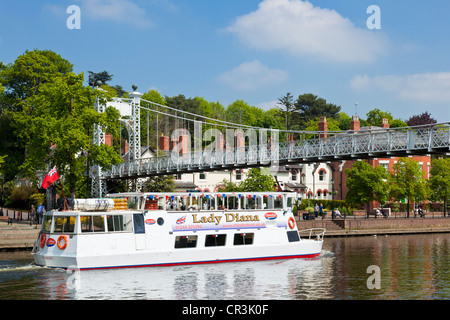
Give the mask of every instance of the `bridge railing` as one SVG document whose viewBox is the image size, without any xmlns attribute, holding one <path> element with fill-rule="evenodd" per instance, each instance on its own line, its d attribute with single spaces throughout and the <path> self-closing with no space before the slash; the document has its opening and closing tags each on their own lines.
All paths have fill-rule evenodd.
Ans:
<svg viewBox="0 0 450 320">
<path fill-rule="evenodd" d="M 128 161 L 104 171 L 103 178 L 119 178 L 136 177 L 163 174 L 186 173 L 197 171 L 203 171 L 264 165 L 303 162 L 313 162 L 378 157 L 402 156 L 416 154 L 450 152 L 450 123 L 403 128 L 362 130 L 358 131 L 336 132 L 329 137 L 283 142 L 276 144 L 260 144 L 234 148 L 211 150 L 206 150 L 199 152 L 190 152 L 185 154 L 169 153 L 163 156 L 139 159 Z"/>
</svg>

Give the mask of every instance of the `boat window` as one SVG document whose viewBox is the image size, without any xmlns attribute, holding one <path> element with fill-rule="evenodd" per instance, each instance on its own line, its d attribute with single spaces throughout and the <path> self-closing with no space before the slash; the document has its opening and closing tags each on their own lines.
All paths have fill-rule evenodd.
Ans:
<svg viewBox="0 0 450 320">
<path fill-rule="evenodd" d="M 81 216 L 81 232 L 85 233 L 86 232 L 104 232 L 105 230 L 104 220 L 104 216 L 94 215 L 90 215 L 86 216 Z"/>
<path fill-rule="evenodd" d="M 215 234 L 213 235 L 206 235 L 205 243 L 205 247 L 218 246 L 225 246 L 226 242 L 226 235 L 224 234 Z"/>
<path fill-rule="evenodd" d="M 132 220 L 131 215 L 108 215 L 107 218 L 107 223 L 108 231 L 111 232 L 130 232 L 132 231 L 131 224 Z"/>
<path fill-rule="evenodd" d="M 143 214 L 134 214 L 134 233 L 136 234 L 140 234 L 145 233 L 145 227 L 144 218 Z"/>
<path fill-rule="evenodd" d="M 197 240 L 197 236 L 177 236 L 175 240 L 175 247 L 176 249 L 181 248 L 192 248 L 196 247 Z"/>
<path fill-rule="evenodd" d="M 238 233 L 234 235 L 234 245 L 249 245 L 253 244 L 254 233 Z"/>
<path fill-rule="evenodd" d="M 294 231 L 296 230 L 292 231 L 287 231 L 288 241 L 291 242 L 295 242 L 300 241 L 299 235 L 298 231 Z"/>
<path fill-rule="evenodd" d="M 45 215 L 44 218 L 42 225 L 42 232 L 50 232 L 52 221 L 52 219 L 53 217 L 49 215 Z"/>
<path fill-rule="evenodd" d="M 76 217 L 74 216 L 55 216 L 54 219 L 55 220 L 54 224 L 54 228 L 53 232 L 56 233 L 73 233 L 75 229 L 75 225 Z"/>
</svg>

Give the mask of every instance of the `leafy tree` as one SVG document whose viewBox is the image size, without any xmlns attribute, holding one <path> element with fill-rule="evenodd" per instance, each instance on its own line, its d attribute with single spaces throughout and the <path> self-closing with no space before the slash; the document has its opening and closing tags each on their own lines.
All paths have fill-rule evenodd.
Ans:
<svg viewBox="0 0 450 320">
<path fill-rule="evenodd" d="M 114 76 L 110 74 L 106 71 L 104 71 L 97 73 L 92 72 L 94 71 L 88 71 L 89 75 L 89 85 L 93 86 L 97 84 L 97 81 L 100 81 L 102 85 L 103 84 L 107 84 L 107 82 L 111 81 L 113 77 Z"/>
<path fill-rule="evenodd" d="M 350 130 L 351 128 L 351 123 L 352 119 L 347 113 L 343 112 L 339 112 L 337 120 L 338 122 L 338 127 L 342 130 Z"/>
<path fill-rule="evenodd" d="M 313 119 L 308 120 L 305 125 L 306 126 L 305 130 L 308 131 L 317 131 L 319 130 L 318 125 L 320 118 L 317 118 Z M 327 130 L 330 131 L 340 131 L 339 122 L 338 120 L 331 118 L 332 119 L 327 119 Z M 311 135 L 307 138 L 317 138 L 317 135 Z"/>
<path fill-rule="evenodd" d="M 415 161 L 409 158 L 400 158 L 397 163 L 394 164 L 394 169 L 389 176 L 391 196 L 398 200 L 405 198 L 407 199 L 407 217 L 409 217 L 410 201 L 421 201 L 426 198 L 427 190 L 427 185 L 425 180 L 423 177 L 423 172 L 418 161 Z"/>
<path fill-rule="evenodd" d="M 321 116 L 325 116 L 330 119 L 333 118 L 337 118 L 340 111 L 342 107 L 329 103 L 327 103 L 326 100 L 310 93 L 299 96 L 294 104 L 296 114 L 300 117 L 299 121 L 305 123 L 311 119 L 314 119 Z M 305 126 L 300 125 L 301 129 Z"/>
<path fill-rule="evenodd" d="M 83 86 L 84 75 L 72 73 L 72 65 L 54 52 L 35 50 L 21 56 L 12 64 L 0 72 L 0 78 L 5 85 L 5 93 L 0 99 L 3 110 L 11 118 L 11 126 L 14 130 L 15 138 L 20 142 L 24 149 L 24 159 L 19 168 L 27 176 L 31 177 L 36 183 L 38 178 L 36 172 L 47 172 L 47 164 L 56 165 L 65 185 L 73 197 L 76 190 L 77 183 L 85 177 L 86 159 L 82 154 L 89 154 L 91 165 L 97 164 L 106 167 L 121 162 L 120 156 L 110 147 L 105 145 L 99 146 L 92 145 L 92 129 L 94 124 L 98 124 L 104 127 L 108 133 L 116 134 L 115 127 L 111 125 L 118 119 L 118 111 L 111 108 L 105 113 L 99 113 L 94 110 L 93 105 L 94 99 L 98 94 L 102 99 L 102 92 Z"/>
<path fill-rule="evenodd" d="M 449 199 L 450 199 L 450 158 L 444 158 L 442 159 L 436 159 L 432 160 L 430 173 L 430 177 L 428 181 L 430 193 L 430 199 L 433 201 L 443 201 L 444 205 L 444 216 L 446 215 L 446 211 Z"/>
<path fill-rule="evenodd" d="M 285 120 L 285 128 L 286 130 L 290 130 L 290 121 L 294 120 L 292 119 L 291 119 L 293 114 L 294 108 L 294 98 L 291 93 L 288 92 L 284 97 L 278 98 L 279 103 L 283 106 L 278 109 L 284 114 Z"/>
<path fill-rule="evenodd" d="M 143 188 L 145 193 L 146 192 L 173 192 L 176 188 L 174 180 L 172 176 L 156 176 L 154 177 L 150 177 L 145 183 Z"/>
<path fill-rule="evenodd" d="M 210 102 L 205 99 L 201 97 L 196 97 L 195 99 L 200 102 L 199 108 L 197 112 L 196 113 L 204 116 L 207 117 L 220 120 L 225 120 L 226 118 L 226 111 L 222 104 L 221 105 L 218 101 L 216 102 Z"/>
<path fill-rule="evenodd" d="M 257 121 L 257 117 L 258 115 L 254 112 L 262 111 L 261 109 L 257 110 L 258 108 L 250 106 L 249 104 L 242 100 L 238 100 L 227 106 L 226 111 L 226 115 L 227 121 L 239 124 L 250 125 L 250 126 L 254 125 Z"/>
<path fill-rule="evenodd" d="M 223 179 L 223 180 L 219 186 L 217 191 L 220 192 L 237 192 L 242 191 L 242 188 L 237 184 L 227 180 L 228 179 Z"/>
<path fill-rule="evenodd" d="M 346 197 L 346 201 L 355 205 L 360 205 L 368 203 L 372 201 L 376 201 L 383 205 L 388 199 L 388 185 L 385 181 L 388 175 L 386 170 L 383 166 L 378 166 L 374 168 L 371 165 L 364 161 L 356 161 L 352 167 L 353 168 L 346 169 L 347 179 L 347 184 L 348 192 Z"/>
<path fill-rule="evenodd" d="M 393 117 L 391 113 L 387 111 L 385 112 L 377 108 L 375 108 L 367 113 L 367 121 L 370 125 L 375 126 L 381 126 L 382 122 L 382 119 L 385 118 L 391 123 L 393 119 Z"/>
<path fill-rule="evenodd" d="M 247 172 L 245 180 L 241 182 L 239 186 L 241 190 L 245 192 L 270 191 L 276 191 L 275 185 L 275 181 L 272 175 L 268 174 L 265 174 L 260 171 L 264 169 L 252 168 Z"/>
<path fill-rule="evenodd" d="M 0 176 L 2 173 L 1 169 L 2 167 L 3 162 L 4 164 L 4 159 L 8 156 L 0 156 Z"/>
<path fill-rule="evenodd" d="M 427 111 L 419 115 L 415 115 L 410 117 L 406 122 L 407 125 L 410 126 L 416 126 L 429 124 L 433 124 L 437 123 L 437 120 L 432 117 L 431 114 Z"/>
<path fill-rule="evenodd" d="M 407 127 L 407 124 L 403 121 L 399 119 L 395 119 L 390 122 L 390 128 L 400 128 Z"/>
</svg>

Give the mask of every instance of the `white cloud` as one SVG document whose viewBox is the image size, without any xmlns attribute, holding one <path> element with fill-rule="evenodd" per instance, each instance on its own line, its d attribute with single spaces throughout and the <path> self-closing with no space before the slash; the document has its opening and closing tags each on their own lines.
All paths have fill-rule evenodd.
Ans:
<svg viewBox="0 0 450 320">
<path fill-rule="evenodd" d="M 269 110 L 273 108 L 278 108 L 282 107 L 278 100 L 274 100 L 270 101 L 267 101 L 256 104 L 256 106 L 264 110 Z"/>
<path fill-rule="evenodd" d="M 354 77 L 351 81 L 351 88 L 358 91 L 373 91 L 392 92 L 400 98 L 404 100 L 418 100 L 428 102 L 450 102 L 450 72 L 438 72 L 434 73 L 427 73 L 407 75 L 387 75 L 370 77 L 366 75 L 359 75 Z"/>
<path fill-rule="evenodd" d="M 130 0 L 82 0 L 81 15 L 85 14 L 89 17 L 96 20 L 105 20 L 110 21 L 130 24 L 136 27 L 145 28 L 152 26 L 152 21 L 147 17 L 145 9 L 141 8 L 137 4 Z"/>
<path fill-rule="evenodd" d="M 275 85 L 286 81 L 289 77 L 285 71 L 278 69 L 271 69 L 260 62 L 256 60 L 249 62 L 245 62 L 233 69 L 222 74 L 219 78 L 220 81 L 236 89 L 243 90 L 250 90 L 259 89 L 271 85 Z"/>
<path fill-rule="evenodd" d="M 358 62 L 373 62 L 387 51 L 388 39 L 379 31 L 368 30 L 365 25 L 361 28 L 356 27 L 349 19 L 345 18 L 335 11 L 314 6 L 307 1 L 295 0 L 263 0 L 256 11 L 239 17 L 225 30 L 236 35 L 241 42 L 250 47 L 267 51 L 280 51 L 287 52 L 297 57 L 313 57 L 323 61 L 353 63 Z"/>
</svg>

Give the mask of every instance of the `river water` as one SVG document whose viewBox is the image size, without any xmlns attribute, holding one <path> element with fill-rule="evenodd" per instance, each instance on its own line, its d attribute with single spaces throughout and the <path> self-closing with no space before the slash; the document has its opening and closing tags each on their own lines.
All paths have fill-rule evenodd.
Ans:
<svg viewBox="0 0 450 320">
<path fill-rule="evenodd" d="M 425 235 L 376 236 L 344 238 L 326 238 L 322 254 L 319 258 L 306 260 L 301 259 L 188 266 L 86 271 L 69 273 L 64 270 L 50 269 L 34 266 L 30 252 L 0 253 L 0 299 L 65 299 L 72 300 L 95 299 L 115 299 L 228 300 L 293 300 L 316 299 L 370 300 L 415 299 L 450 299 L 450 234 L 429 234 Z"/>
</svg>

